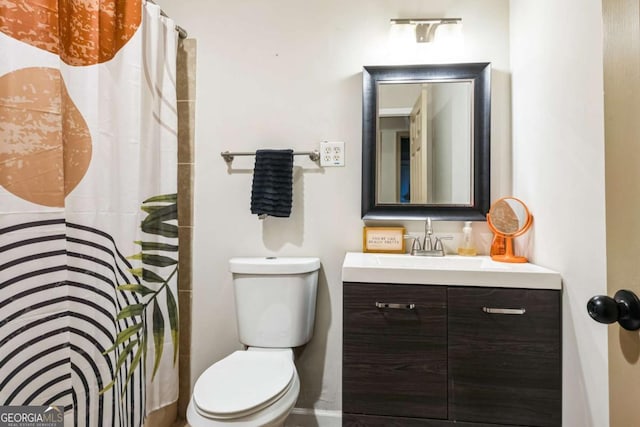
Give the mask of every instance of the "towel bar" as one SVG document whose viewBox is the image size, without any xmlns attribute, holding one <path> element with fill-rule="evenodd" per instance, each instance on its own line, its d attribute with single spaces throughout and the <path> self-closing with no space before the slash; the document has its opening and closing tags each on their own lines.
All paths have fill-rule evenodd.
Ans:
<svg viewBox="0 0 640 427">
<path fill-rule="evenodd" d="M 235 156 L 251 156 L 255 155 L 255 152 L 233 152 L 225 151 L 220 153 L 221 157 L 228 163 L 232 162 Z M 307 155 L 313 161 L 318 161 L 320 158 L 320 154 L 318 150 L 314 150 L 309 152 L 293 152 L 293 155 Z"/>
</svg>

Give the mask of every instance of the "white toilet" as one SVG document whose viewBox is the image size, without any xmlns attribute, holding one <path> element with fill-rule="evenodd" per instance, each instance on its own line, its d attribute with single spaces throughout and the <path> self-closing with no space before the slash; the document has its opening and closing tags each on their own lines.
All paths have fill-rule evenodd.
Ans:
<svg viewBox="0 0 640 427">
<path fill-rule="evenodd" d="M 233 426 L 238 427 L 281 426 L 295 404 L 300 390 L 300 383 L 294 363 L 292 348 L 308 343 L 312 335 L 314 326 L 318 271 L 321 263 L 318 258 L 234 258 L 230 260 L 230 270 L 233 274 L 239 340 L 249 348 L 245 351 L 237 351 L 209 367 L 196 381 L 192 397 L 187 410 L 187 419 L 191 427 Z"/>
</svg>

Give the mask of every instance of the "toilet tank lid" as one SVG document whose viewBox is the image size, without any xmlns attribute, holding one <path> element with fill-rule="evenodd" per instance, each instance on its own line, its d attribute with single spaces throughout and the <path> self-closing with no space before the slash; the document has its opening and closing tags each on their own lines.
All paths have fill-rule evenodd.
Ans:
<svg viewBox="0 0 640 427">
<path fill-rule="evenodd" d="M 238 257 L 230 259 L 229 264 L 230 271 L 233 273 L 254 274 L 297 274 L 306 273 L 318 270 L 320 267 L 320 260 L 316 257 Z"/>
</svg>

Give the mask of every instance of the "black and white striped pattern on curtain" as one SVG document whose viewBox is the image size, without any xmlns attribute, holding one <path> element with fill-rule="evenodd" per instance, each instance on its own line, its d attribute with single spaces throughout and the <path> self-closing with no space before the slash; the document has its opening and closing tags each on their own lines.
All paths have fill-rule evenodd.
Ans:
<svg viewBox="0 0 640 427">
<path fill-rule="evenodd" d="M 137 366 L 125 390 L 120 390 L 132 359 L 131 354 L 118 372 L 114 372 L 119 352 L 103 354 L 114 344 L 117 334 L 133 324 L 131 317 L 116 321 L 115 316 L 124 306 L 139 303 L 136 293 L 117 291 L 116 286 L 139 281 L 129 271 L 131 265 L 119 251 L 110 235 L 94 228 L 66 222 L 62 217 L 18 224 L 0 229 L 0 252 L 3 263 L 0 267 L 0 360 L 0 405 L 63 405 L 66 413 L 73 412 L 74 426 L 110 426 L 127 427 L 140 426 L 144 417 L 145 398 L 144 363 Z M 116 386 L 103 393 L 98 393 L 118 375 L 119 380 Z"/>
</svg>

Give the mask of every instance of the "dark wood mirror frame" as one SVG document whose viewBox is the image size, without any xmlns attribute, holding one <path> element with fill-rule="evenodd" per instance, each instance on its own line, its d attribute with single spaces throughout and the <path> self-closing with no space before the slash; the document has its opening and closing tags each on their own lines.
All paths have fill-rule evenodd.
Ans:
<svg viewBox="0 0 640 427">
<path fill-rule="evenodd" d="M 454 221 L 465 220 L 484 221 L 490 205 L 490 156 L 491 68 L 490 63 L 462 63 L 456 64 L 413 65 L 395 66 L 363 66 L 363 130 L 362 153 L 362 197 L 361 212 L 363 220 L 398 220 L 431 218 L 435 220 L 450 220 Z M 399 204 L 376 204 L 377 185 L 376 174 L 377 139 L 378 83 L 385 82 L 409 83 L 436 80 L 458 80 L 472 80 L 474 84 L 473 109 L 473 178 L 472 201 L 470 205 L 421 205 Z"/>
</svg>

